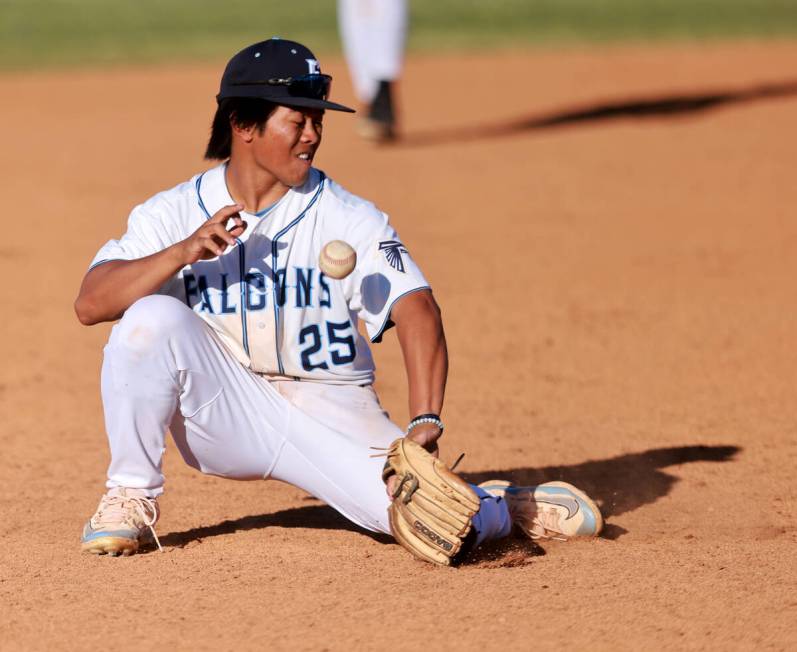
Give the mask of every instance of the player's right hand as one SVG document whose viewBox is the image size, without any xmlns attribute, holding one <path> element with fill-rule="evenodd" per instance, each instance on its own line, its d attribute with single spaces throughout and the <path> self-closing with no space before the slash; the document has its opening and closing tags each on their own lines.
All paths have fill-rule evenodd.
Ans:
<svg viewBox="0 0 797 652">
<path fill-rule="evenodd" d="M 200 260 L 205 260 L 220 256 L 230 247 L 235 246 L 235 238 L 241 235 L 247 229 L 247 223 L 240 217 L 240 211 L 244 209 L 243 204 L 234 204 L 223 207 L 218 211 L 204 224 L 186 239 L 179 243 L 180 254 L 184 265 L 192 264 Z M 233 224 L 228 230 L 227 223 L 232 220 Z"/>
</svg>

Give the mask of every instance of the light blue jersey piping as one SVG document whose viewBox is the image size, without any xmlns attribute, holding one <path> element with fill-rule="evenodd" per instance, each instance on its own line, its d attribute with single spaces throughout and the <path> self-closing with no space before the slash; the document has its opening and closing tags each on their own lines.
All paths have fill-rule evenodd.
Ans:
<svg viewBox="0 0 797 652">
<path fill-rule="evenodd" d="M 247 356 L 250 356 L 248 341 L 248 335 L 246 317 L 246 294 L 245 271 L 245 245 L 239 238 L 235 238 L 239 248 L 240 295 L 241 316 L 243 345 Z M 205 215 L 208 222 L 211 217 L 201 197 L 200 191 L 201 183 L 205 173 L 203 173 L 197 178 L 196 185 L 196 189 L 199 206 Z"/>
<path fill-rule="evenodd" d="M 280 347 L 279 308 L 278 294 L 279 290 L 277 281 L 278 277 L 277 273 L 278 269 L 278 240 L 301 221 L 320 196 L 325 185 L 326 175 L 319 170 L 320 178 L 318 189 L 304 210 L 290 223 L 279 232 L 275 236 L 272 241 L 272 272 L 274 277 L 273 288 L 273 301 L 275 317 L 275 343 L 278 366 L 280 374 L 285 374 L 280 352 Z"/>
<path fill-rule="evenodd" d="M 380 343 L 383 335 L 386 330 L 393 325 L 392 320 L 390 319 L 393 308 L 398 301 L 404 297 L 419 291 L 427 290 L 431 290 L 430 286 L 424 285 L 409 290 L 403 293 L 393 300 L 385 315 L 383 323 L 376 333 L 370 340 L 373 343 Z"/>
<path fill-rule="evenodd" d="M 272 243 L 273 298 L 275 318 L 275 343 L 278 366 L 280 374 L 285 373 L 281 358 L 280 349 L 279 312 L 278 297 L 277 268 L 278 240 L 301 221 L 319 197 L 324 187 L 326 177 L 324 173 L 319 171 L 320 179 L 318 188 L 308 204 L 302 212 L 273 238 Z M 240 299 L 243 343 L 247 356 L 251 357 L 249 348 L 246 318 L 245 245 L 240 239 L 236 238 L 239 249 L 240 285 L 241 289 Z M 200 190 L 204 173 L 197 178 L 196 189 L 199 206 L 209 221 L 211 217 L 201 197 Z M 257 217 L 265 217 L 279 202 L 279 201 L 256 214 Z"/>
</svg>

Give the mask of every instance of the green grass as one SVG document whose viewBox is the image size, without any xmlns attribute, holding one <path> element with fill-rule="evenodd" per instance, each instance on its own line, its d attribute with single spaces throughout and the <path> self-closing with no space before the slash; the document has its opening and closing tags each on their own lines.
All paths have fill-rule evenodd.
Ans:
<svg viewBox="0 0 797 652">
<path fill-rule="evenodd" d="M 302 41 L 320 53 L 339 50 L 335 0 L 63 0 L 0 0 L 0 69 L 149 62 L 224 59 L 239 48 L 273 34 Z M 624 40 L 797 36 L 797 0 L 411 0 L 410 50 L 485 49 Z"/>
</svg>

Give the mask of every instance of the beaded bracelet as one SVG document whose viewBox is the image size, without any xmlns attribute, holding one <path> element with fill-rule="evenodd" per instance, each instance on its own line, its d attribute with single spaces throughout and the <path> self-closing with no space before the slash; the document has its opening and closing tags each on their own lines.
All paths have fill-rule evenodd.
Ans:
<svg viewBox="0 0 797 652">
<path fill-rule="evenodd" d="M 408 434 L 415 427 L 424 423 L 430 423 L 434 424 L 439 428 L 441 432 L 444 430 L 444 425 L 439 416 L 435 414 L 430 413 L 420 415 L 412 419 L 407 428 L 406 433 Z"/>
</svg>

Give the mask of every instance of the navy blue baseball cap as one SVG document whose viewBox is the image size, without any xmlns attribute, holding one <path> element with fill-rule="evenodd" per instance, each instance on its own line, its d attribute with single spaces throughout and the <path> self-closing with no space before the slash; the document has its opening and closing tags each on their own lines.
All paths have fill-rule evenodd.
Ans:
<svg viewBox="0 0 797 652">
<path fill-rule="evenodd" d="M 275 37 L 252 45 L 235 54 L 228 63 L 222 76 L 217 102 L 227 98 L 259 98 L 281 105 L 314 108 L 348 112 L 354 112 L 352 108 L 328 101 L 332 77 L 321 73 L 320 67 L 314 54 L 306 47 L 296 42 Z"/>
</svg>

